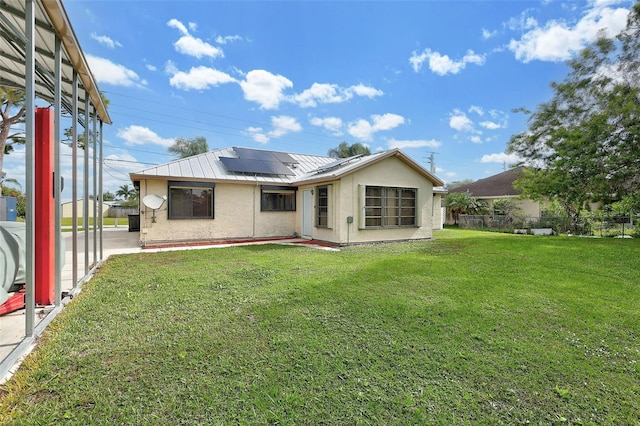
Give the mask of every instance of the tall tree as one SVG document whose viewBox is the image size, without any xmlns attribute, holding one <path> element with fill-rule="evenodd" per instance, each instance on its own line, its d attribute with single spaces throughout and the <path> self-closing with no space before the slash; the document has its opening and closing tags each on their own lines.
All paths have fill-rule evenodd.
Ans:
<svg viewBox="0 0 640 426">
<path fill-rule="evenodd" d="M 359 143 L 355 143 L 350 145 L 346 142 L 341 142 L 338 147 L 330 149 L 328 152 L 329 157 L 336 158 L 346 158 L 351 157 L 357 155 L 370 155 L 371 153 L 369 148 L 364 145 Z"/>
<path fill-rule="evenodd" d="M 482 214 L 486 212 L 488 208 L 487 204 L 483 201 L 477 199 L 466 192 L 458 192 L 456 193 L 451 193 L 446 195 L 444 199 L 445 205 L 451 213 L 454 220 L 454 224 L 458 224 L 459 214 Z"/>
<path fill-rule="evenodd" d="M 640 111 L 640 93 L 638 64 L 640 60 L 640 3 L 636 3 L 629 15 L 627 28 L 614 40 L 601 33 L 596 41 L 567 64 L 572 69 L 563 82 L 550 84 L 554 93 L 551 100 L 540 105 L 530 117 L 528 130 L 512 137 L 507 151 L 517 154 L 532 166 L 515 184 L 528 197 L 535 199 L 549 198 L 558 200 L 575 221 L 589 200 L 607 200 L 612 197 L 636 197 L 640 186 Z"/>
<path fill-rule="evenodd" d="M 196 155 L 208 152 L 208 148 L 207 143 L 205 137 L 197 137 L 192 139 L 180 138 L 176 138 L 175 142 L 168 149 L 169 152 L 176 155 L 180 158 L 185 158 Z"/>
<path fill-rule="evenodd" d="M 16 88 L 0 87 L 0 98 L 2 101 L 2 106 L 0 112 L 0 172 L 2 172 L 4 155 L 8 153 L 13 149 L 13 145 L 17 143 L 25 143 L 24 132 L 20 129 L 11 134 L 11 128 L 17 124 L 24 123 L 26 108 L 25 95 L 24 91 Z"/>
</svg>

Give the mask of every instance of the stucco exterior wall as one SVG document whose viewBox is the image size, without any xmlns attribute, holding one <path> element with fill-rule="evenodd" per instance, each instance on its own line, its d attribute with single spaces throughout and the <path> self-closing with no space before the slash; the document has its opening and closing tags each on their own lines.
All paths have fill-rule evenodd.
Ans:
<svg viewBox="0 0 640 426">
<path fill-rule="evenodd" d="M 175 242 L 274 237 L 291 236 L 295 230 L 295 212 L 260 212 L 260 186 L 238 184 L 216 183 L 214 190 L 214 219 L 169 219 L 167 201 L 156 213 L 156 223 L 152 222 L 153 211 L 141 204 L 140 214 L 140 232 L 143 245 L 147 245 L 171 241 Z M 141 199 L 148 194 L 168 195 L 168 183 L 164 180 L 148 180 L 140 182 Z"/>
<path fill-rule="evenodd" d="M 337 180 L 316 185 L 300 186 L 298 199 L 300 207 L 302 203 L 301 195 L 304 190 L 314 189 L 313 233 L 312 238 L 342 244 L 431 238 L 434 212 L 432 208 L 433 204 L 433 185 L 424 177 L 401 160 L 395 157 L 390 157 L 378 163 L 369 166 Z M 417 188 L 418 226 L 412 227 L 386 228 L 372 228 L 360 229 L 360 219 L 364 212 L 360 205 L 359 193 L 361 185 L 374 186 Z M 315 219 L 315 188 L 319 185 L 331 185 L 329 204 L 329 224 L 327 228 L 317 227 Z M 297 222 L 297 232 L 301 233 L 300 218 Z M 353 217 L 353 223 L 346 222 L 349 216 Z"/>
</svg>

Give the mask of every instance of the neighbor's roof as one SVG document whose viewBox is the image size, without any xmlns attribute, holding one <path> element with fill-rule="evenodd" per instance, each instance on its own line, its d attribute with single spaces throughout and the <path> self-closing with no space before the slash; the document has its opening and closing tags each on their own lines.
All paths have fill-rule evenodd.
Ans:
<svg viewBox="0 0 640 426">
<path fill-rule="evenodd" d="M 521 192 L 513 186 L 514 181 L 519 177 L 523 175 L 524 169 L 523 165 L 477 181 L 472 183 L 455 188 L 449 190 L 449 193 L 460 193 L 467 192 L 476 198 L 510 196 L 520 195 Z"/>
<path fill-rule="evenodd" d="M 289 185 L 298 185 L 333 180 L 390 157 L 394 156 L 399 158 L 432 182 L 435 187 L 444 183 L 431 174 L 398 149 L 386 151 L 366 156 L 356 156 L 348 158 L 338 159 L 322 156 L 288 153 L 242 148 L 226 148 L 216 150 L 152 167 L 130 174 L 131 180 L 136 181 L 143 179 L 176 179 L 196 181 L 196 180 L 233 181 L 240 183 L 255 183 Z M 291 158 L 285 165 L 288 169 L 288 175 L 234 172 L 228 169 L 220 158 L 239 158 L 238 152 L 245 152 L 258 154 L 265 153 L 270 153 L 282 154 Z"/>
<path fill-rule="evenodd" d="M 95 107 L 100 120 L 107 124 L 112 123 L 101 97 L 97 86 L 65 10 L 61 0 L 34 0 L 35 25 L 33 41 L 35 45 L 35 88 L 36 96 L 53 103 L 55 88 L 55 47 L 56 33 L 61 42 L 61 82 L 63 108 L 70 112 L 73 102 L 73 71 L 77 71 L 79 80 L 78 97 L 81 101 L 78 105 L 80 111 L 84 112 L 84 99 L 88 96 Z M 27 34 L 26 17 L 26 2 L 22 0 L 0 0 L 0 68 L 2 72 L 0 76 L 0 85 L 24 89 L 26 84 L 25 79 L 26 71 L 25 62 L 28 40 L 31 34 Z"/>
</svg>

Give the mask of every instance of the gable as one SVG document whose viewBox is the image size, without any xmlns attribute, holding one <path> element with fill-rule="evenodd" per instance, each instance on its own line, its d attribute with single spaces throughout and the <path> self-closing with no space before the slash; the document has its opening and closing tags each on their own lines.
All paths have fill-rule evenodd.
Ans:
<svg viewBox="0 0 640 426">
<path fill-rule="evenodd" d="M 467 192 L 474 197 L 478 198 L 491 197 L 514 196 L 520 195 L 521 191 L 517 190 L 513 185 L 516 179 L 523 175 L 524 171 L 524 167 L 520 166 L 492 176 L 476 181 L 472 183 L 455 188 L 449 190 L 449 193 L 462 193 Z"/>
</svg>

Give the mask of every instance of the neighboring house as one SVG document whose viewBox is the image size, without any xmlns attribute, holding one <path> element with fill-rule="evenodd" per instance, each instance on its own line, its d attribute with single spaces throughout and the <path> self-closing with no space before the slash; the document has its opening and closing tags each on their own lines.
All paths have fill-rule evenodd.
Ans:
<svg viewBox="0 0 640 426">
<path fill-rule="evenodd" d="M 513 186 L 514 181 L 522 175 L 524 170 L 523 165 L 498 174 L 458 187 L 449 190 L 449 193 L 462 193 L 466 192 L 478 200 L 486 202 L 490 210 L 492 210 L 494 201 L 501 199 L 511 199 L 519 210 L 519 213 L 527 217 L 534 218 L 540 218 L 544 203 L 527 199 L 520 198 L 521 192 Z M 448 212 L 447 223 L 454 223 L 454 220 Z"/>
<path fill-rule="evenodd" d="M 441 227 L 440 194 L 434 194 L 434 187 L 444 183 L 399 150 L 395 149 L 370 155 L 339 159 L 321 156 L 287 153 L 234 147 L 216 150 L 131 173 L 130 177 L 140 195 L 140 222 L 141 244 L 145 246 L 173 243 L 219 240 L 272 238 L 297 236 L 340 244 L 432 238 L 432 229 Z"/>
<path fill-rule="evenodd" d="M 62 203 L 61 214 L 63 218 L 73 218 L 73 202 L 71 201 L 66 202 Z M 90 199 L 88 205 L 88 211 L 89 217 L 94 217 L 96 212 L 96 207 L 98 207 L 98 203 L 95 203 L 93 199 Z M 82 218 L 84 210 L 84 200 L 82 199 L 77 200 L 77 205 L 76 210 L 78 218 Z M 102 207 L 103 216 L 105 216 L 110 206 L 109 202 L 103 202 Z"/>
</svg>

